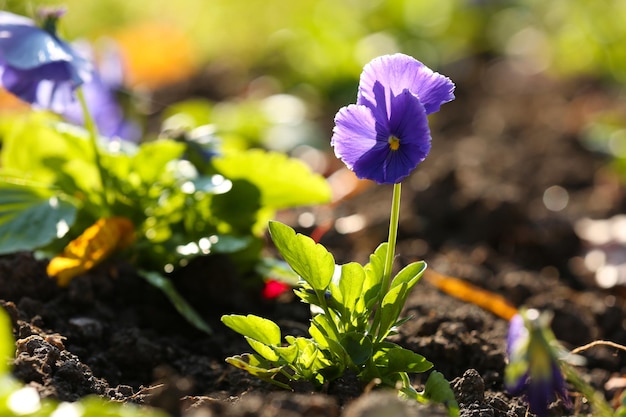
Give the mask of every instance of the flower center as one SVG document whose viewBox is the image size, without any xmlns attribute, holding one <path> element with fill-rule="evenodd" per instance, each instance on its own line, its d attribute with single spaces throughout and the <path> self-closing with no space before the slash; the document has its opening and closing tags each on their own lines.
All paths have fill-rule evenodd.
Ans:
<svg viewBox="0 0 626 417">
<path fill-rule="evenodd" d="M 392 135 L 391 137 L 390 135 L 388 142 L 391 149 L 391 150 L 395 151 L 399 149 L 400 145 L 400 139 Z"/>
</svg>

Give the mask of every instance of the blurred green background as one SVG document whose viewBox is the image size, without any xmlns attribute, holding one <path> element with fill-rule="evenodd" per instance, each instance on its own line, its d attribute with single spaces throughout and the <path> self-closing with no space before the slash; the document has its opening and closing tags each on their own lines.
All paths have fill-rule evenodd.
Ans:
<svg viewBox="0 0 626 417">
<path fill-rule="evenodd" d="M 366 62 L 383 53 L 404 52 L 463 83 L 464 64 L 476 59 L 508 58 L 517 69 L 530 75 L 544 73 L 556 78 L 597 80 L 620 92 L 626 82 L 626 0 L 226 0 L 160 0 L 140 1 L 118 0 L 40 0 L 1 0 L 4 9 L 32 17 L 40 6 L 63 5 L 68 11 L 61 24 L 61 32 L 67 40 L 112 38 L 119 43 L 127 67 L 126 86 L 132 93 L 168 90 L 160 96 L 150 95 L 150 100 L 163 102 L 160 110 L 174 102 L 195 97 L 213 100 L 185 104 L 165 116 L 181 111 L 190 117 L 183 124 L 193 128 L 206 123 L 216 124 L 221 134 L 235 133 L 247 146 L 262 143 L 267 147 L 285 150 L 302 142 L 326 144 L 335 109 L 354 101 L 359 73 Z M 625 131 L 624 122 L 618 119 L 589 132 Z M 280 137 L 301 136 L 284 142 Z M 283 131 L 270 130 L 280 124 Z M 281 93 L 291 94 L 276 98 Z"/>
<path fill-rule="evenodd" d="M 111 36 L 122 40 L 139 57 L 150 58 L 150 49 L 162 47 L 153 65 L 170 67 L 172 79 L 176 79 L 176 65 L 200 68 L 213 62 L 220 62 L 244 73 L 261 73 L 277 77 L 286 89 L 305 81 L 324 94 L 332 94 L 347 81 L 355 80 L 365 62 L 378 55 L 398 51 L 412 55 L 436 68 L 462 58 L 479 54 L 507 55 L 523 61 L 529 71 L 549 71 L 561 75 L 592 74 L 626 83 L 626 2 L 619 0 L 349 0 L 162 0 L 139 1 L 118 0 L 66 0 L 61 3 L 69 9 L 62 26 L 67 38 Z M 4 9 L 31 16 L 40 5 L 58 5 L 60 1 L 48 0 L 37 1 L 4 0 Z"/>
</svg>

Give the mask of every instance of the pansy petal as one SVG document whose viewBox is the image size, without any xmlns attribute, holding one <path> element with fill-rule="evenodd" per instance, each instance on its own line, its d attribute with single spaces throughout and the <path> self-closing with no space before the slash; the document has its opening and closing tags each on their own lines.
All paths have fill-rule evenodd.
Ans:
<svg viewBox="0 0 626 417">
<path fill-rule="evenodd" d="M 516 351 L 518 351 L 520 346 L 527 343 L 528 333 L 523 318 L 520 314 L 516 314 L 509 322 L 509 328 L 507 338 L 507 356 L 512 357 Z"/>
<path fill-rule="evenodd" d="M 454 99 L 454 85 L 450 79 L 432 70 L 412 57 L 402 54 L 396 54 L 382 56 L 373 60 L 365 66 L 361 76 L 357 103 L 371 106 L 380 101 L 375 98 L 375 87 L 379 82 L 396 95 L 406 89 L 419 98 L 427 113 L 430 114 L 439 110 L 441 105 Z M 387 109 L 390 104 L 390 95 L 387 95 Z"/>
<path fill-rule="evenodd" d="M 550 403 L 554 398 L 552 387 L 549 380 L 531 380 L 527 389 L 527 396 L 530 410 L 539 417 L 547 417 L 548 413 L 548 407 Z"/>
<path fill-rule="evenodd" d="M 0 49 L 2 52 L 2 58 L 7 64 L 20 69 L 29 69 L 57 61 L 73 61 L 73 56 L 69 48 L 51 34 L 38 27 L 11 25 L 0 26 Z"/>
<path fill-rule="evenodd" d="M 74 101 L 74 90 L 82 84 L 91 80 L 93 71 L 92 64 L 74 51 L 70 45 L 64 42 L 48 31 L 33 25 L 32 20 L 5 13 L 0 13 L 0 72 L 1 82 L 3 87 L 23 100 L 41 108 L 46 108 L 59 113 Z"/>
<path fill-rule="evenodd" d="M 431 137 L 426 112 L 421 102 L 411 94 L 408 90 L 405 90 L 398 95 L 391 98 L 391 109 L 389 123 L 389 127 L 390 133 L 400 139 L 400 150 L 404 144 L 409 143 L 420 146 L 424 153 L 428 152 L 430 148 Z"/>
<path fill-rule="evenodd" d="M 354 167 L 354 171 L 359 175 L 372 179 L 380 183 L 387 183 L 391 184 L 399 182 L 408 175 L 418 164 L 424 160 L 430 149 L 431 136 L 425 111 L 419 100 L 407 90 L 397 96 L 391 98 L 391 118 L 387 124 L 382 122 L 378 124 L 378 147 L 368 152 Z M 399 141 L 399 147 L 392 151 L 389 141 L 391 135 Z M 378 175 L 364 174 L 371 170 L 373 166 L 378 166 L 382 170 Z M 383 127 L 388 126 L 388 130 L 380 131 Z"/>
<path fill-rule="evenodd" d="M 353 169 L 357 177 L 374 181 L 380 184 L 389 183 L 392 181 L 387 181 L 387 167 L 389 160 L 391 150 L 386 142 L 376 142 L 376 145 L 361 155 L 355 163 Z"/>
<path fill-rule="evenodd" d="M 561 398 L 563 402 L 566 407 L 571 407 L 571 402 L 569 398 L 564 377 L 559 367 L 556 363 L 552 364 L 553 387 L 553 391 L 557 393 L 557 395 Z"/>
<path fill-rule="evenodd" d="M 335 125 L 330 145 L 334 147 L 335 155 L 344 162 L 349 169 L 353 169 L 354 165 L 363 154 L 374 147 L 377 142 L 376 120 L 368 107 L 356 105 L 349 105 L 340 109 L 335 118 Z"/>
<path fill-rule="evenodd" d="M 25 17 L 8 12 L 4 11 L 0 11 L 0 25 L 9 25 L 7 24 L 17 25 L 34 26 L 35 24 L 33 20 Z"/>
</svg>

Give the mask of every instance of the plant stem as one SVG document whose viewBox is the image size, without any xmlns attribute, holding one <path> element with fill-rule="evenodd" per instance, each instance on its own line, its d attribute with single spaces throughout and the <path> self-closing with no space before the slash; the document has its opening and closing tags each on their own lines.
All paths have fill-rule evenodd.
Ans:
<svg viewBox="0 0 626 417">
<path fill-rule="evenodd" d="M 82 87 L 76 89 L 77 96 L 81 106 L 85 127 L 88 132 L 94 155 L 94 159 L 100 180 L 102 204 L 108 216 L 109 209 L 108 190 L 108 183 L 106 174 L 102 164 L 101 157 L 98 145 L 98 134 L 97 127 L 92 116 L 87 104 Z"/>
<path fill-rule="evenodd" d="M 400 203 L 401 191 L 401 184 L 399 183 L 394 184 L 392 202 L 390 219 L 388 243 L 383 275 L 381 290 L 381 300 L 388 291 L 390 284 L 394 258 L 399 222 Z"/>
<path fill-rule="evenodd" d="M 389 289 L 391 282 L 391 278 L 393 263 L 395 256 L 395 251 L 398 229 L 400 205 L 401 187 L 400 183 L 394 184 L 392 201 L 390 219 L 389 233 L 387 245 L 387 250 L 386 254 L 377 307 L 370 327 L 370 333 L 376 335 L 376 341 L 382 341 L 385 335 L 379 334 L 380 330 L 381 310 L 383 300 Z"/>
</svg>

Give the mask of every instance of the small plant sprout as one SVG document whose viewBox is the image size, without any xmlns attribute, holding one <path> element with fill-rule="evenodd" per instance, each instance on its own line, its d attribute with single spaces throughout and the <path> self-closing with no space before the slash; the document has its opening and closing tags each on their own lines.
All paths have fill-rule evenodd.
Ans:
<svg viewBox="0 0 626 417">
<path fill-rule="evenodd" d="M 558 398 L 562 400 L 564 406 L 570 408 L 571 404 L 566 387 L 566 381 L 582 394 L 594 409 L 594 415 L 605 417 L 610 417 L 614 415 L 612 408 L 608 405 L 603 396 L 582 379 L 571 364 L 580 364 L 583 358 L 576 355 L 582 348 L 576 349 L 571 352 L 566 351 L 559 343 L 550 329 L 552 314 L 534 309 L 521 309 L 519 313 L 511 318 L 507 340 L 507 353 L 510 361 L 505 370 L 505 383 L 510 393 L 514 395 L 524 394 L 528 402 L 530 411 L 540 417 L 548 417 L 550 404 Z"/>
<path fill-rule="evenodd" d="M 569 401 L 565 385 L 565 380 L 559 364 L 556 341 L 549 327 L 550 316 L 546 314 L 540 315 L 539 310 L 531 309 L 522 312 L 511 319 L 507 341 L 507 351 L 510 361 L 505 374 L 506 384 L 510 392 L 515 395 L 525 393 L 530 406 L 530 410 L 539 417 L 546 417 L 548 413 L 548 405 L 557 397 L 561 398 L 569 407 Z"/>
<path fill-rule="evenodd" d="M 433 365 L 422 356 L 387 340 L 407 318 L 400 317 L 406 299 L 426 269 L 424 261 L 410 263 L 392 277 L 392 268 L 399 215 L 400 183 L 428 154 L 431 138 L 426 115 L 438 110 L 440 105 L 453 99 L 454 84 L 446 77 L 432 71 L 420 62 L 406 55 L 397 54 L 377 58 L 365 66 L 360 81 L 357 103 L 343 108 L 337 114 L 332 142 L 336 154 L 357 176 L 385 184 L 394 184 L 389 240 L 378 247 L 364 266 L 354 262 L 336 266 L 333 256 L 321 245 L 278 222 L 270 222 L 269 229 L 272 240 L 283 257 L 301 279 L 300 286 L 294 290 L 297 296 L 320 312 L 311 319 L 308 337 L 282 336 L 279 327 L 272 321 L 252 315 L 228 315 L 221 318 L 227 326 L 243 335 L 255 352 L 227 358 L 228 362 L 262 379 L 288 389 L 291 381 L 306 380 L 321 386 L 349 372 L 355 373 L 363 384 L 378 380 L 382 385 L 397 388 L 403 395 L 422 401 L 445 402 L 451 415 L 458 415 L 458 407 L 448 383 L 440 373 L 432 371 L 422 393 L 412 387 L 408 374 L 428 371 Z"/>
</svg>

